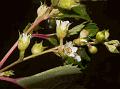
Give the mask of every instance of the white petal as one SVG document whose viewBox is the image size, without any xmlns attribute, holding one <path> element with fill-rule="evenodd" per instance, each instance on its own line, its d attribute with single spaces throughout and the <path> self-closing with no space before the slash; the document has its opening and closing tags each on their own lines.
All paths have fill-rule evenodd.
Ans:
<svg viewBox="0 0 120 89">
<path fill-rule="evenodd" d="M 70 42 L 66 42 L 65 46 L 68 47 L 73 47 L 72 41 L 68 41 Z"/>
<path fill-rule="evenodd" d="M 77 54 L 74 58 L 78 61 L 76 62 L 80 62 L 81 61 L 81 57 L 78 55 Z"/>
<path fill-rule="evenodd" d="M 57 27 L 59 27 L 61 22 L 59 21 L 61 20 L 56 20 Z"/>
<path fill-rule="evenodd" d="M 67 56 L 74 57 L 75 57 L 75 54 L 73 53 L 72 53 Z"/>
<path fill-rule="evenodd" d="M 79 49 L 76 47 L 71 47 L 72 51 L 73 52 L 75 52 Z"/>
</svg>

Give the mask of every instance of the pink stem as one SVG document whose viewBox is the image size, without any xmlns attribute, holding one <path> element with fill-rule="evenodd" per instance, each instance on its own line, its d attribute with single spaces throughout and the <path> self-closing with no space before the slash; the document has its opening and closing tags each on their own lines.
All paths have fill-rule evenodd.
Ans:
<svg viewBox="0 0 120 89">
<path fill-rule="evenodd" d="M 23 87 L 17 83 L 17 79 L 15 79 L 7 77 L 0 77 L 0 80 L 6 81 L 14 84 L 21 87 L 21 88 L 26 89 L 28 89 Z"/>
<path fill-rule="evenodd" d="M 46 39 L 50 36 L 49 35 L 41 34 L 32 34 L 32 37 L 34 37 Z"/>
<path fill-rule="evenodd" d="M 16 81 L 17 80 L 12 78 L 6 77 L 0 77 L 0 80 L 2 80 L 13 83 L 14 84 L 18 85 Z"/>
<path fill-rule="evenodd" d="M 1 68 L 5 62 L 12 53 L 16 48 L 18 43 L 18 40 L 7 53 L 0 62 L 0 70 Z"/>
<path fill-rule="evenodd" d="M 1 68 L 8 58 L 12 53 L 14 51 L 18 44 L 18 40 L 7 53 L 0 62 L 0 70 Z M 49 18 L 49 16 L 46 17 L 41 19 L 36 19 L 32 25 L 27 31 L 26 33 L 28 33 L 32 31 L 38 24 L 44 20 Z M 47 39 L 46 38 L 45 35 L 43 38 Z"/>
</svg>

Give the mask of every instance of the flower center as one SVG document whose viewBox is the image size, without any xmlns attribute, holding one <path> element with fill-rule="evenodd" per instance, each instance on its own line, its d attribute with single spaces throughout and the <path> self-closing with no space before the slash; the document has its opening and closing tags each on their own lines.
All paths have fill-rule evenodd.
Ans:
<svg viewBox="0 0 120 89">
<path fill-rule="evenodd" d="M 72 51 L 73 50 L 69 47 L 65 48 L 64 49 L 67 54 L 70 54 Z"/>
</svg>

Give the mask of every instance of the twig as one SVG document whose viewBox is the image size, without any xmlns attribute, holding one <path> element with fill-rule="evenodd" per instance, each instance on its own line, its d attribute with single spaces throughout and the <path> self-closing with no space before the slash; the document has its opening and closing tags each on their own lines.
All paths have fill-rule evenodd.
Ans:
<svg viewBox="0 0 120 89">
<path fill-rule="evenodd" d="M 1 68 L 10 55 L 11 55 L 16 48 L 18 43 L 18 41 L 16 41 L 14 45 L 12 47 L 3 58 L 0 62 L 0 70 Z"/>
<path fill-rule="evenodd" d="M 40 55 L 51 52 L 53 52 L 60 46 L 53 48 L 47 50 L 35 55 L 31 55 L 27 57 L 24 58 L 23 61 L 20 61 L 18 60 L 9 65 L 4 68 L 0 70 L 0 73 L 16 65 L 17 64 L 18 64 L 31 58 L 33 58 Z"/>
<path fill-rule="evenodd" d="M 45 20 L 49 18 L 49 14 L 48 14 L 51 10 L 53 8 L 49 8 L 48 13 L 41 18 L 36 18 L 34 22 L 31 26 L 26 32 L 26 33 L 30 33 L 38 24 L 44 20 Z M 8 58 L 12 53 L 14 51 L 18 44 L 18 41 L 16 41 L 16 42 L 12 47 L 3 58 L 0 62 L 0 70 L 1 68 Z"/>
</svg>

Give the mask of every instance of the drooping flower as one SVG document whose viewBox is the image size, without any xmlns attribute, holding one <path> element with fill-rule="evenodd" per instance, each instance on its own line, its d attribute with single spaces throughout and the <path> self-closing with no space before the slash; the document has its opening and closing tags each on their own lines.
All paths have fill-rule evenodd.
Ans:
<svg viewBox="0 0 120 89">
<path fill-rule="evenodd" d="M 37 10 L 37 14 L 39 18 L 40 17 L 44 15 L 49 7 L 45 4 L 40 3 L 42 4 L 40 6 Z"/>
<path fill-rule="evenodd" d="M 35 43 L 32 48 L 31 50 L 32 54 L 37 54 L 42 52 L 45 48 L 44 46 L 43 48 L 42 42 L 38 43 Z"/>
<path fill-rule="evenodd" d="M 30 42 L 31 35 L 26 35 L 28 34 L 24 33 L 20 35 L 18 41 L 18 49 L 21 51 L 25 51 L 28 46 L 29 46 Z"/>
<path fill-rule="evenodd" d="M 56 20 L 56 26 L 57 24 L 56 29 L 57 36 L 59 39 L 63 39 L 66 35 L 69 27 L 71 23 L 68 22 L 70 21 L 66 21 Z"/>
</svg>

